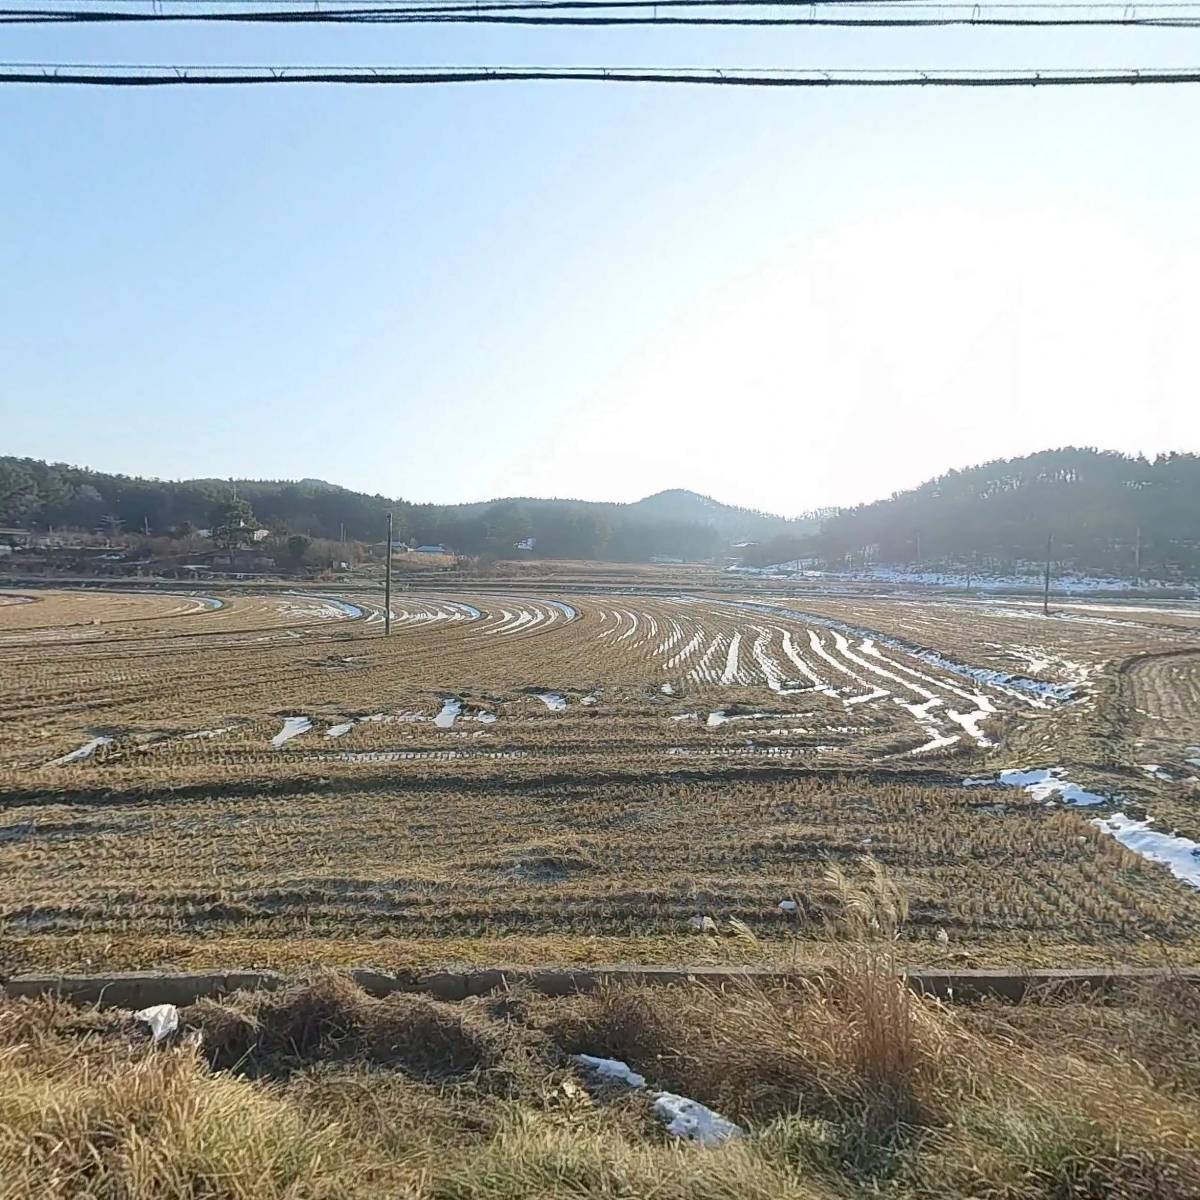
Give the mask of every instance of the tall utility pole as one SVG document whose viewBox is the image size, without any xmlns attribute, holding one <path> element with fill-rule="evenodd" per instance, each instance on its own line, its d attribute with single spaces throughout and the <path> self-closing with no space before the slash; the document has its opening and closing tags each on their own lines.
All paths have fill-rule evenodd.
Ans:
<svg viewBox="0 0 1200 1200">
<path fill-rule="evenodd" d="M 393 532 L 393 513 L 389 511 L 387 515 L 387 537 L 385 557 L 385 613 L 384 617 L 385 629 L 385 636 L 390 636 L 391 614 L 390 606 L 391 602 L 392 556 Z"/>
<path fill-rule="evenodd" d="M 1140 587 L 1140 580 L 1142 556 L 1142 538 L 1140 526 L 1136 528 L 1135 553 L 1134 559 L 1135 563 L 1135 587 Z"/>
<path fill-rule="evenodd" d="M 1053 536 L 1050 532 L 1047 537 L 1044 583 L 1043 610 L 1044 615 L 1049 616 L 1049 597 L 1051 570 L 1052 544 Z"/>
</svg>

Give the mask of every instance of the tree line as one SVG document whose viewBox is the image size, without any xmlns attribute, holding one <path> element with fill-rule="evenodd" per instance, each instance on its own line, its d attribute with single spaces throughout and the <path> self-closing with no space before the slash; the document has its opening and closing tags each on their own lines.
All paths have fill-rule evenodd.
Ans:
<svg viewBox="0 0 1200 1200">
<path fill-rule="evenodd" d="M 387 512 L 393 512 L 394 538 L 414 545 L 442 544 L 461 554 L 511 556 L 517 545 L 532 540 L 532 554 L 544 557 L 643 561 L 658 555 L 690 560 L 718 557 L 735 536 L 755 537 L 802 525 L 769 515 L 723 505 L 689 492 L 665 492 L 630 505 L 563 500 L 509 499 L 482 504 L 432 505 L 357 492 L 318 480 L 272 481 L 202 479 L 183 481 L 144 479 L 26 458 L 0 457 L 0 525 L 39 529 L 58 528 L 185 538 L 199 529 L 229 528 L 227 506 L 232 499 L 245 503 L 256 524 L 286 535 L 332 540 L 383 541 Z"/>
<path fill-rule="evenodd" d="M 1124 578 L 1139 573 L 1160 577 L 1200 571 L 1200 455 L 1176 452 L 1149 458 L 1087 448 L 1067 447 L 952 471 L 887 499 L 829 513 L 815 535 L 771 539 L 756 547 L 751 559 L 756 566 L 811 556 L 826 565 L 858 567 L 872 563 L 912 566 L 954 565 L 1007 571 L 1020 564 L 1041 561 L 1053 536 L 1052 558 L 1082 571 L 1107 572 Z"/>
</svg>

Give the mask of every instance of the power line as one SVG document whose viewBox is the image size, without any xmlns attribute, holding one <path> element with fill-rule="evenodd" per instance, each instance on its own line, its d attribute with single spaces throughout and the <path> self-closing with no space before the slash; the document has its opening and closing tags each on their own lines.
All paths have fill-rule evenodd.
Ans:
<svg viewBox="0 0 1200 1200">
<path fill-rule="evenodd" d="M 1030 28 L 1132 27 L 1186 29 L 1200 28 L 1200 16 L 1155 16 L 1139 14 L 1127 7 L 1120 16 L 1061 17 L 985 16 L 978 5 L 957 5 L 952 15 L 891 17 L 807 16 L 800 17 L 657 15 L 590 15 L 556 13 L 549 15 L 528 11 L 506 12 L 444 9 L 356 8 L 330 10 L 274 9 L 231 11 L 134 12 L 120 9 L 0 9 L 0 24 L 178 23 L 182 22 L 296 24 L 469 24 L 572 26 L 687 26 L 889 28 L 942 28 L 956 26 Z M 591 9 L 610 9 L 624 6 L 598 3 L 574 6 Z M 709 7 L 732 8 L 738 5 L 718 4 Z"/>
<path fill-rule="evenodd" d="M 49 63 L 0 63 L 0 84 L 73 85 L 136 87 L 284 84 L 405 85 L 490 82 L 575 81 L 579 82 L 679 84 L 785 88 L 870 87 L 985 88 L 1190 84 L 1200 83 L 1200 68 L 987 69 L 926 70 L 908 69 L 831 69 L 586 66 L 456 66 L 185 66 Z"/>
</svg>

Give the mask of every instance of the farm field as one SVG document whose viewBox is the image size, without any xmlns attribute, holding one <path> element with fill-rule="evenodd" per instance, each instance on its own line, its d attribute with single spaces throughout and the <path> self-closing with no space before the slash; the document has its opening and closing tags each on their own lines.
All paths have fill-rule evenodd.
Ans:
<svg viewBox="0 0 1200 1200">
<path fill-rule="evenodd" d="M 827 866 L 861 874 L 865 855 L 882 862 L 910 899 L 902 950 L 906 961 L 968 965 L 1200 961 L 1200 891 L 1188 882 L 1200 829 L 1200 611 L 1179 602 L 1068 601 L 1047 617 L 1025 600 L 751 595 L 593 587 L 579 591 L 545 580 L 439 590 L 415 584 L 393 596 L 393 636 L 383 638 L 382 591 L 366 585 L 334 591 L 25 589 L 0 593 L 0 968 L 374 964 L 811 961 L 829 954 Z"/>
</svg>

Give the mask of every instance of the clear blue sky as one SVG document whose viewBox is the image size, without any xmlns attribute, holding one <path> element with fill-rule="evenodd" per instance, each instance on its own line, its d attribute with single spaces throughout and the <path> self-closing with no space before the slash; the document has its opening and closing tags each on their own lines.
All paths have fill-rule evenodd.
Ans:
<svg viewBox="0 0 1200 1200">
<path fill-rule="evenodd" d="M 314 477 L 415 500 L 453 501 L 521 493 L 625 500 L 676 485 L 783 512 L 874 498 L 950 467 L 1069 442 L 1132 450 L 1200 449 L 1197 379 L 1200 179 L 1200 87 L 993 91 L 772 91 L 579 84 L 494 84 L 415 88 L 309 87 L 132 91 L 0 88 L 0 425 L 3 451 L 155 476 Z M 831 66 L 1200 65 L 1200 33 L 1164 32 L 502 30 L 394 28 L 240 30 L 3 29 L 4 60 L 202 63 L 608 63 Z"/>
</svg>

